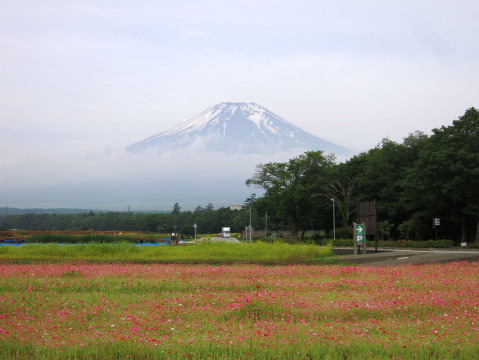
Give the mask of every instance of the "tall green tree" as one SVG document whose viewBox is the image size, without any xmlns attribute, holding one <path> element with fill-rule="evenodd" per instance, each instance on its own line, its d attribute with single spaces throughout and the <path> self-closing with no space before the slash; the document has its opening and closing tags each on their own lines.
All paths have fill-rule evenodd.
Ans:
<svg viewBox="0 0 479 360">
<path fill-rule="evenodd" d="M 302 236 L 306 228 L 310 226 L 312 220 L 316 214 L 323 198 L 323 186 L 334 163 L 334 155 L 325 155 L 320 151 L 309 151 L 284 163 L 275 162 L 258 165 L 254 176 L 246 181 L 246 185 L 255 185 L 265 190 L 263 205 L 269 214 L 283 219 L 289 226 L 293 240 L 297 240 L 298 232 L 302 230 Z"/>
<path fill-rule="evenodd" d="M 404 180 L 409 168 L 413 166 L 423 145 L 424 141 L 427 137 L 421 133 L 415 133 L 406 138 L 402 144 L 386 139 L 376 148 L 371 150 L 362 175 L 359 179 L 359 186 L 363 200 L 377 200 L 378 213 L 384 220 L 388 220 L 394 223 L 400 223 L 407 219 L 408 215 L 401 201 L 402 196 L 406 185 Z"/>
<path fill-rule="evenodd" d="M 324 196 L 326 200 L 332 200 L 340 216 L 338 224 L 341 226 L 346 226 L 352 223 L 353 218 L 357 211 L 358 198 L 357 183 L 357 178 L 355 177 L 341 176 L 339 171 L 334 177 L 327 181 L 324 188 L 325 192 Z"/>
<path fill-rule="evenodd" d="M 171 213 L 174 214 L 180 214 L 181 212 L 181 205 L 180 207 L 179 203 L 175 203 L 173 207 L 173 209 Z"/>
<path fill-rule="evenodd" d="M 409 219 L 411 205 L 404 200 L 404 192 L 406 185 L 405 179 L 409 169 L 414 166 L 420 151 L 427 141 L 428 137 L 420 132 L 415 132 L 406 137 L 402 143 L 398 143 L 385 138 L 379 145 L 365 153 L 360 154 L 337 166 L 335 180 L 330 186 L 332 191 L 331 196 L 337 199 L 342 217 L 348 216 L 349 223 L 355 215 L 355 202 L 377 200 L 377 207 L 378 221 L 388 221 L 392 223 L 399 224 Z"/>
<path fill-rule="evenodd" d="M 420 152 L 417 160 L 409 172 L 407 179 L 407 185 L 408 195 L 411 202 L 419 203 L 429 209 L 429 213 L 438 216 L 443 216 L 457 223 L 461 230 L 461 241 L 479 241 L 479 110 L 471 108 L 449 126 L 444 126 L 433 130 L 433 134 Z"/>
</svg>

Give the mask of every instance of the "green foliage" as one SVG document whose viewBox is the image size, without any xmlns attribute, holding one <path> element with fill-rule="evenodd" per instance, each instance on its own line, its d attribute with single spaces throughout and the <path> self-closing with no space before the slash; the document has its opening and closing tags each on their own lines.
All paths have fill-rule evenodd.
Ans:
<svg viewBox="0 0 479 360">
<path fill-rule="evenodd" d="M 328 241 L 332 246 L 341 247 L 345 246 L 346 247 L 351 247 L 354 245 L 354 241 L 353 239 L 349 239 L 339 238 L 340 239 L 328 240 Z"/>
<path fill-rule="evenodd" d="M 385 247 L 414 248 L 450 248 L 454 246 L 454 242 L 450 240 L 440 239 L 442 240 L 413 241 L 408 240 L 388 241 L 380 241 L 377 245 L 381 247 Z M 373 243 L 368 243 L 368 246 L 373 246 Z"/>
<path fill-rule="evenodd" d="M 463 116 L 453 122 L 452 126 L 444 126 L 438 129 L 434 129 L 432 135 L 420 152 L 417 160 L 409 170 L 407 178 L 406 199 L 412 204 L 411 208 L 421 209 L 434 217 L 442 217 L 447 216 L 462 227 L 462 241 L 473 240 L 479 241 L 478 237 L 477 224 L 479 217 L 479 111 L 472 108 L 467 110 Z"/>
<path fill-rule="evenodd" d="M 419 152 L 425 144 L 427 140 L 427 136 L 419 132 L 407 136 L 402 144 L 394 142 L 386 138 L 377 147 L 350 160 L 347 164 L 351 169 L 352 175 L 358 179 L 358 184 L 359 200 L 363 201 L 376 200 L 377 206 L 377 210 L 380 215 L 380 220 L 388 220 L 389 222 L 399 224 L 409 217 L 402 197 L 406 186 L 405 179 L 409 169 L 415 162 L 419 156 Z"/>
<path fill-rule="evenodd" d="M 267 244 L 262 242 L 257 242 L 249 244 L 218 242 L 206 242 L 197 244 L 176 246 L 170 245 L 148 246 L 139 246 L 128 243 L 120 243 L 110 244 L 102 243 L 69 245 L 47 244 L 30 244 L 19 246 L 0 246 L 0 259 L 17 262 L 53 261 L 58 262 L 70 261 L 117 262 L 178 263 L 244 263 L 279 264 L 298 263 L 332 255 L 330 247 L 319 247 L 315 245 L 293 245 L 282 243 Z"/>
<path fill-rule="evenodd" d="M 290 160 L 286 163 L 270 163 L 258 165 L 254 176 L 246 181 L 246 185 L 257 185 L 266 191 L 259 206 L 267 212 L 272 220 L 282 219 L 288 226 L 291 232 L 293 240 L 297 240 L 298 231 L 304 232 L 318 216 L 318 210 L 324 206 L 325 195 L 322 188 L 334 163 L 334 156 L 325 156 L 321 151 L 311 151 Z"/>
<path fill-rule="evenodd" d="M 379 225 L 378 229 L 380 237 L 418 239 L 435 237 L 436 230 L 443 237 L 447 236 L 456 241 L 479 242 L 479 111 L 471 108 L 450 126 L 445 126 L 433 130 L 433 135 L 429 137 L 419 132 L 411 134 L 400 144 L 385 138 L 377 147 L 355 157 L 340 165 L 341 178 L 357 179 L 356 190 L 359 201 L 376 200 Z M 435 229 L 430 225 L 434 217 L 441 217 L 441 227 Z"/>
<path fill-rule="evenodd" d="M 336 229 L 336 236 L 337 238 L 348 239 L 352 239 L 353 237 L 353 230 L 352 226 L 343 226 Z"/>
<path fill-rule="evenodd" d="M 230 226 L 233 232 L 240 233 L 249 222 L 249 210 L 232 211 L 228 208 L 220 208 L 216 210 L 205 210 L 193 212 L 189 211 L 183 211 L 179 214 L 163 213 L 148 214 L 138 213 L 116 212 L 99 213 L 93 216 L 87 214 L 69 214 L 65 215 L 55 214 L 36 214 L 14 215 L 6 217 L 0 217 L 0 224 L 4 223 L 6 228 L 13 228 L 27 230 L 64 231 L 81 230 L 110 231 L 129 231 L 170 233 L 170 226 L 178 226 L 181 236 L 190 237 L 194 235 L 193 224 L 198 223 L 197 232 L 218 234 L 223 226 Z M 264 229 L 264 218 L 257 213 L 257 208 L 253 206 L 252 222 L 255 229 Z"/>
<path fill-rule="evenodd" d="M 392 231 L 394 227 L 394 224 L 391 224 L 388 220 L 384 220 L 377 223 L 377 231 L 379 239 L 380 240 L 385 239 L 383 240 L 388 240 L 391 236 Z"/>
<path fill-rule="evenodd" d="M 180 214 L 181 212 L 181 208 L 179 204 L 180 203 L 175 203 L 173 207 L 172 214 Z"/>
<path fill-rule="evenodd" d="M 402 239 L 410 240 L 415 239 L 420 239 L 421 237 L 421 223 L 419 219 L 408 219 L 402 223 L 398 226 L 398 230 L 400 233 Z"/>
<path fill-rule="evenodd" d="M 304 339 L 300 341 L 291 341 L 289 349 L 283 343 L 281 347 L 262 347 L 261 342 L 249 344 L 249 347 L 220 345 L 208 342 L 194 342 L 194 345 L 178 343 L 173 351 L 166 351 L 157 346 L 149 347 L 127 340 L 91 345 L 64 347 L 59 350 L 8 341 L 0 340 L 0 353 L 5 354 L 4 359 L 24 359 L 47 360 L 54 358 L 61 360 L 93 359 L 98 360 L 125 359 L 142 359 L 146 360 L 169 359 L 175 360 L 188 358 L 197 359 L 221 359 L 228 360 L 250 358 L 257 360 L 323 359 L 334 360 L 362 360 L 375 359 L 434 360 L 438 359 L 453 360 L 463 360 L 478 359 L 479 351 L 471 346 L 465 348 L 459 347 L 447 351 L 438 346 L 420 346 L 415 348 L 393 344 L 386 346 L 363 341 L 354 343 L 340 344 L 329 342 L 323 342 L 312 344 L 307 343 Z"/>
</svg>

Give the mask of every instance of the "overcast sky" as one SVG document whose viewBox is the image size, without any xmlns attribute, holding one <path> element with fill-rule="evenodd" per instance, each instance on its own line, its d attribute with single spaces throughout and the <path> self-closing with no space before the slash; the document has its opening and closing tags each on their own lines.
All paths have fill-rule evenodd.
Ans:
<svg viewBox="0 0 479 360">
<path fill-rule="evenodd" d="M 66 1 L 0 0 L 0 185 L 3 196 L 16 190 L 29 188 L 49 178 L 49 185 L 65 182 L 81 173 L 88 173 L 90 178 L 105 177 L 105 164 L 91 161 L 145 138 L 171 128 L 220 102 L 255 102 L 312 134 L 358 151 L 365 151 L 375 146 L 385 137 L 398 141 L 417 129 L 429 133 L 431 129 L 449 124 L 464 113 L 467 108 L 479 106 L 479 2 L 472 0 L 445 1 L 441 0 L 368 1 L 346 0 L 245 0 L 239 1 L 217 0 L 148 0 L 126 1 L 118 0 Z M 109 160 L 117 165 L 120 161 L 117 154 Z"/>
</svg>

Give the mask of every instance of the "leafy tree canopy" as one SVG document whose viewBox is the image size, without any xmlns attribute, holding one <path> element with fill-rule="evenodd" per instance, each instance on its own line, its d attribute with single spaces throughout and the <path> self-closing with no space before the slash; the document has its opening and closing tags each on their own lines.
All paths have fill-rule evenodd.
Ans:
<svg viewBox="0 0 479 360">
<path fill-rule="evenodd" d="M 292 238 L 296 239 L 299 231 L 303 229 L 303 235 L 306 226 L 316 214 L 319 208 L 317 204 L 323 200 L 321 186 L 327 178 L 328 174 L 334 164 L 334 155 L 325 155 L 320 151 L 310 151 L 284 163 L 276 162 L 258 165 L 254 176 L 246 181 L 246 185 L 255 185 L 265 190 L 262 203 L 265 209 L 274 217 L 282 218 L 289 226 L 292 233 Z"/>
</svg>

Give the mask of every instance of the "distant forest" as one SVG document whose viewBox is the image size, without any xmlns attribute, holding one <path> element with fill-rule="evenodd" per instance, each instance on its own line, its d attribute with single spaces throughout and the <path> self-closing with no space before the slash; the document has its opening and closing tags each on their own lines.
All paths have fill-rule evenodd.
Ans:
<svg viewBox="0 0 479 360">
<path fill-rule="evenodd" d="M 204 207 L 199 206 L 193 211 L 181 211 L 181 207 L 177 202 L 170 213 L 146 213 L 124 212 L 96 212 L 92 211 L 73 214 L 63 214 L 33 213 L 18 215 L 9 215 L 0 217 L 0 228 L 7 229 L 54 231 L 84 231 L 88 230 L 103 231 L 135 231 L 165 233 L 169 233 L 172 226 L 178 227 L 182 236 L 193 236 L 195 231 L 194 224 L 197 224 L 197 232 L 202 234 L 209 233 L 220 233 L 223 226 L 230 226 L 234 232 L 241 232 L 249 223 L 249 209 L 237 210 L 231 210 L 227 208 L 214 209 L 211 203 Z M 263 228 L 262 219 L 254 212 L 252 219 L 253 224 Z"/>
<path fill-rule="evenodd" d="M 214 209 L 210 204 L 204 208 L 200 206 L 194 211 L 181 211 L 181 204 L 174 204 L 170 214 L 146 214 L 123 212 L 68 214 L 38 214 L 10 215 L 0 217 L 0 226 L 7 228 L 50 230 L 132 230 L 158 232 L 168 232 L 171 225 L 179 226 L 183 234 L 193 234 L 195 222 L 200 233 L 218 233 L 222 226 L 230 226 L 233 232 L 241 232 L 251 221 L 256 232 L 273 233 L 287 230 L 293 240 L 302 238 L 306 233 L 330 236 L 333 228 L 332 207 L 334 203 L 334 221 L 337 237 L 351 238 L 351 223 L 356 221 L 358 202 L 376 200 L 378 217 L 377 238 L 382 239 L 426 240 L 436 238 L 452 240 L 456 242 L 479 242 L 479 111 L 472 107 L 449 126 L 433 129 L 431 136 L 418 132 L 412 133 L 400 143 L 385 139 L 373 149 L 355 156 L 342 163 L 337 163 L 333 155 L 327 155 L 320 151 L 309 151 L 284 163 L 276 162 L 257 165 L 256 173 L 246 180 L 247 185 L 264 189 L 264 195 L 257 198 L 254 194 L 246 200 L 242 210 L 231 210 L 227 208 Z M 440 224 L 433 229 L 433 221 L 440 218 Z"/>
</svg>

